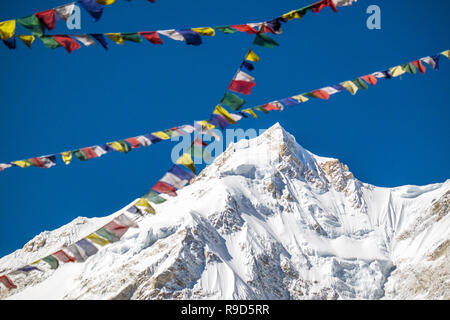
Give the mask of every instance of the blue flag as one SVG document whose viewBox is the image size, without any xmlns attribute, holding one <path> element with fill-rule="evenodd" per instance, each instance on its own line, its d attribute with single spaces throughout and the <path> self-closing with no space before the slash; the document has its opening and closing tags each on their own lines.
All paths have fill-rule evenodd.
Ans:
<svg viewBox="0 0 450 320">
<path fill-rule="evenodd" d="M 101 18 L 103 10 L 103 7 L 96 2 L 96 0 L 79 0 L 80 5 L 87 11 L 88 11 L 95 21 L 97 21 Z"/>
<path fill-rule="evenodd" d="M 198 46 L 202 44 L 202 40 L 200 35 L 198 33 L 191 30 L 175 30 L 183 36 L 187 44 L 187 45 L 191 45 Z"/>
</svg>

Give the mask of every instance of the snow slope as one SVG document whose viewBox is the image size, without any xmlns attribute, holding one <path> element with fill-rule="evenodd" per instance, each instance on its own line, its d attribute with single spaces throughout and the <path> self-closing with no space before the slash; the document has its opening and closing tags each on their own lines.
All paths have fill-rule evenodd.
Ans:
<svg viewBox="0 0 450 320">
<path fill-rule="evenodd" d="M 382 188 L 363 183 L 356 179 L 346 166 L 335 159 L 317 156 L 302 148 L 278 123 L 257 138 L 232 144 L 187 187 L 179 191 L 179 196 L 157 206 L 157 214 L 144 217 L 139 223 L 139 229 L 130 229 L 121 241 L 107 246 L 83 263 L 68 263 L 55 270 L 35 271 L 29 276 L 17 275 L 12 278 L 19 288 L 9 292 L 2 285 L 0 297 L 11 299 L 383 299 L 450 299 L 450 214 L 450 181 L 426 186 L 405 186 L 394 188 Z M 79 218 L 55 231 L 41 233 L 22 248 L 0 260 L 0 274 L 41 257 L 90 233 L 127 208 L 107 217 L 91 219 Z"/>
</svg>

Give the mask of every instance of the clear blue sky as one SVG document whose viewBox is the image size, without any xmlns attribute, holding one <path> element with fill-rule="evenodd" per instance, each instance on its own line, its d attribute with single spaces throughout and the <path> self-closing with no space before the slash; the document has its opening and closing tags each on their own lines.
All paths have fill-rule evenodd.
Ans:
<svg viewBox="0 0 450 320">
<path fill-rule="evenodd" d="M 2 112 L 0 119 L 0 163 L 99 144 L 167 128 L 206 118 L 223 94 L 253 38 L 243 33 L 231 35 L 219 34 L 212 38 L 203 38 L 205 44 L 195 47 L 167 39 L 163 46 L 128 43 L 123 47 L 110 42 L 110 50 L 106 52 L 99 46 L 81 49 L 69 55 L 61 48 L 52 51 L 36 41 L 31 51 L 20 42 L 15 52 L 0 46 L 0 101 Z M 335 95 L 328 101 L 315 100 L 280 113 L 274 112 L 257 120 L 243 120 L 238 125 L 243 128 L 266 128 L 278 121 L 293 135 L 302 146 L 319 155 L 335 157 L 346 163 L 359 180 L 380 186 L 419 185 L 442 182 L 450 177 L 449 77 L 450 61 L 441 58 L 441 70 L 436 72 L 428 68 L 426 75 L 406 75 L 401 79 L 386 80 L 355 96 L 345 93 Z M 421 1 L 360 1 L 352 7 L 343 8 L 336 14 L 327 8 L 319 14 L 308 13 L 302 21 L 296 20 L 285 25 L 283 34 L 277 37 L 280 48 L 258 50 L 261 60 L 256 66 L 255 74 L 257 84 L 247 102 L 252 106 L 347 80 L 450 48 L 449 2 L 445 0 Z M 67 167 L 58 158 L 58 165 L 50 169 L 26 168 L 10 168 L 0 174 L 0 256 L 10 253 L 44 230 L 53 230 L 79 216 L 93 217 L 110 214 L 146 192 L 170 167 L 171 142 L 163 142 L 144 149 L 138 149 L 126 155 L 116 153 L 84 162 L 75 160 Z M 96 23 L 82 10 L 82 31 L 68 31 L 61 21 L 52 34 L 66 33 L 128 32 L 264 21 L 313 2 L 306 0 L 298 1 L 236 0 L 222 1 L 200 0 L 193 1 L 157 0 L 155 5 L 142 0 L 119 1 L 106 9 L 102 19 Z M 24 16 L 69 2 L 61 0 L 22 1 L 4 0 L 0 2 L 0 21 Z M 366 29 L 366 8 L 373 3 L 381 7 L 382 14 L 382 30 Z"/>
</svg>

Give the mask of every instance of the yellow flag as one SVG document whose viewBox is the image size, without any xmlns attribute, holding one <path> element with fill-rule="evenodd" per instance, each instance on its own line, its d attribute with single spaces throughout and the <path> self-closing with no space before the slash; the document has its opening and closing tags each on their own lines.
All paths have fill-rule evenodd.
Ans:
<svg viewBox="0 0 450 320">
<path fill-rule="evenodd" d="M 249 109 L 244 109 L 241 111 L 247 113 L 251 115 L 255 118 L 258 118 L 256 114 L 252 109 L 248 108 Z"/>
<path fill-rule="evenodd" d="M 100 237 L 94 233 L 89 234 L 91 235 L 86 236 L 86 238 L 97 244 L 101 246 L 104 246 L 110 243 L 109 241 L 105 239 Z"/>
<path fill-rule="evenodd" d="M 200 35 L 209 36 L 214 36 L 215 34 L 215 30 L 213 28 L 209 27 L 201 27 L 199 28 L 192 28 L 191 30 L 200 34 Z"/>
<path fill-rule="evenodd" d="M 292 96 L 292 98 L 300 102 L 301 103 L 305 102 L 309 100 L 310 99 L 306 97 L 300 94 L 301 95 Z"/>
<path fill-rule="evenodd" d="M 124 40 L 120 33 L 105 33 L 106 36 L 110 39 L 118 44 L 122 45 L 124 44 Z"/>
<path fill-rule="evenodd" d="M 254 61 L 252 62 L 257 62 L 261 59 L 256 55 L 256 53 L 251 50 L 249 50 L 246 56 L 245 60 Z"/>
<path fill-rule="evenodd" d="M 150 133 L 153 135 L 164 140 L 170 139 L 170 136 L 169 136 L 165 133 L 161 131 L 156 132 Z"/>
<path fill-rule="evenodd" d="M 450 58 L 450 50 L 446 50 L 446 51 L 441 52 L 441 54 L 448 58 L 449 60 Z"/>
<path fill-rule="evenodd" d="M 339 84 L 341 85 L 346 89 L 353 95 L 358 91 L 358 87 L 351 81 L 345 81 Z"/>
<path fill-rule="evenodd" d="M 116 142 L 109 142 L 108 145 L 109 145 L 114 149 L 119 152 L 125 152 L 125 150 L 121 144 L 119 142 L 115 141 Z"/>
<path fill-rule="evenodd" d="M 406 72 L 403 68 L 402 66 L 394 66 L 396 67 L 392 67 L 389 71 L 392 76 L 393 77 L 397 77 L 405 73 Z"/>
<path fill-rule="evenodd" d="M 95 1 L 99 4 L 105 5 L 109 5 L 115 3 L 115 0 L 97 0 Z"/>
<path fill-rule="evenodd" d="M 296 18 L 298 19 L 302 19 L 304 15 L 304 13 L 298 10 L 294 10 L 282 15 L 282 19 L 283 18 L 287 20 L 291 20 Z"/>
<path fill-rule="evenodd" d="M 138 207 L 139 207 L 143 208 L 144 212 L 154 214 L 156 213 L 155 209 L 151 206 L 148 200 L 144 198 L 140 198 L 134 205 Z"/>
<path fill-rule="evenodd" d="M 203 127 L 201 128 L 206 128 L 206 130 L 209 130 L 215 128 L 215 125 L 212 124 L 205 120 L 200 120 L 202 121 L 197 121 L 195 122 L 199 124 Z"/>
<path fill-rule="evenodd" d="M 193 161 L 190 154 L 186 153 L 185 153 L 175 162 L 178 164 L 179 164 L 183 165 L 187 167 L 195 174 L 196 174 L 196 169 Z"/>
<path fill-rule="evenodd" d="M 70 163 L 72 159 L 72 152 L 70 151 L 66 151 L 68 152 L 62 152 L 62 158 L 66 165 L 70 164 Z"/>
<path fill-rule="evenodd" d="M 228 111 L 221 106 L 222 105 L 217 105 L 213 113 L 219 115 L 220 115 L 226 118 L 230 124 L 233 124 L 237 122 L 233 119 L 233 117 L 227 112 Z"/>
<path fill-rule="evenodd" d="M 18 37 L 30 48 L 32 43 L 34 42 L 35 38 L 35 36 L 31 35 L 19 35 Z"/>
<path fill-rule="evenodd" d="M 18 161 L 11 162 L 18 166 L 22 168 L 26 168 L 32 165 L 30 164 L 32 163 L 27 162 L 29 161 L 20 160 Z"/>
<path fill-rule="evenodd" d="M 15 30 L 16 25 L 16 21 L 14 20 L 10 20 L 8 21 L 0 22 L 0 36 L 2 40 L 7 40 L 12 37 L 13 37 Z"/>
</svg>

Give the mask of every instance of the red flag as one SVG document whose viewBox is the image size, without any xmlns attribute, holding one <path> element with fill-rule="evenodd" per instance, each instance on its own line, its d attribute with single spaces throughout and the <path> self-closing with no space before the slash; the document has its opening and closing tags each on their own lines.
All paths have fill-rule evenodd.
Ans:
<svg viewBox="0 0 450 320">
<path fill-rule="evenodd" d="M 272 104 L 268 103 L 269 104 L 265 104 L 260 107 L 263 107 L 265 110 L 270 111 L 274 110 L 278 110 L 280 109 L 276 106 Z"/>
<path fill-rule="evenodd" d="M 149 41 L 153 44 L 163 44 L 163 42 L 159 35 L 156 31 L 152 31 L 150 32 L 138 32 L 140 35 Z"/>
<path fill-rule="evenodd" d="M 157 192 L 167 194 L 171 196 L 177 196 L 176 189 L 172 186 L 168 184 L 161 181 L 157 181 L 159 182 L 151 189 Z"/>
<path fill-rule="evenodd" d="M 278 34 L 281 32 L 276 32 L 270 27 L 264 23 L 261 28 L 260 31 L 260 33 L 266 33 L 271 32 L 273 34 Z"/>
<path fill-rule="evenodd" d="M 55 40 L 70 53 L 75 50 L 79 49 L 81 46 L 81 45 L 69 36 L 65 35 L 54 35 L 51 37 Z"/>
<path fill-rule="evenodd" d="M 426 68 L 422 63 L 420 60 L 417 60 L 410 63 L 412 64 L 418 69 L 421 74 L 424 74 L 426 70 Z"/>
<path fill-rule="evenodd" d="M 40 168 L 44 168 L 45 166 L 45 164 L 38 158 L 30 158 L 32 159 L 28 159 L 33 163 L 33 165 Z"/>
<path fill-rule="evenodd" d="M 373 77 L 375 76 L 369 75 L 364 75 L 366 76 L 362 76 L 361 78 L 372 85 L 376 85 L 377 81 L 377 78 Z"/>
<path fill-rule="evenodd" d="M 326 91 L 319 89 L 317 89 L 305 95 L 316 97 L 314 98 L 316 98 L 328 100 L 330 96 Z"/>
<path fill-rule="evenodd" d="M 132 148 L 138 148 L 142 145 L 140 143 L 136 138 L 132 137 L 133 138 L 128 138 L 124 140 L 130 143 L 130 144 Z"/>
<path fill-rule="evenodd" d="M 231 27 L 241 32 L 245 32 L 249 34 L 256 34 L 259 32 L 250 26 L 245 24 L 241 24 L 243 25 L 232 25 Z"/>
<path fill-rule="evenodd" d="M 1 276 L 0 277 L 0 283 L 2 283 L 6 288 L 10 289 L 17 288 L 17 286 L 12 282 L 10 278 L 5 275 Z"/>
<path fill-rule="evenodd" d="M 228 89 L 232 91 L 246 95 L 250 94 L 251 92 L 252 87 L 253 87 L 257 84 L 254 82 L 252 82 L 240 80 L 233 80 L 230 85 Z"/>
<path fill-rule="evenodd" d="M 60 260 L 61 261 L 65 263 L 71 262 L 75 262 L 75 258 L 68 255 L 65 251 L 61 250 L 58 251 L 52 254 L 54 256 Z"/>
<path fill-rule="evenodd" d="M 99 156 L 98 155 L 91 147 L 87 147 L 80 149 L 85 155 L 86 155 L 87 159 L 95 158 Z"/>
<path fill-rule="evenodd" d="M 323 0 L 320 2 L 313 6 L 312 11 L 316 13 L 320 12 L 323 8 L 327 6 L 331 7 L 334 12 L 337 12 L 337 9 L 333 1 L 331 0 Z"/>
<path fill-rule="evenodd" d="M 124 226 L 117 223 L 114 220 L 112 221 L 103 227 L 105 229 L 113 233 L 119 239 L 125 234 L 129 227 L 128 226 Z"/>
<path fill-rule="evenodd" d="M 52 9 L 49 10 L 37 13 L 34 15 L 48 28 L 46 29 L 51 30 L 55 28 L 56 22 L 56 15 L 54 10 Z"/>
</svg>

